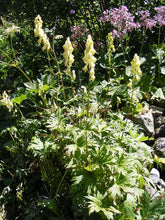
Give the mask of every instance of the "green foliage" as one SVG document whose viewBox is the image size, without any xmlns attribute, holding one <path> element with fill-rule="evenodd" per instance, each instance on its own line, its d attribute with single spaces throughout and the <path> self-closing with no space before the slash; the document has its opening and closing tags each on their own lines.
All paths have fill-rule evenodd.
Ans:
<svg viewBox="0 0 165 220">
<path fill-rule="evenodd" d="M 165 195 L 163 194 L 159 196 L 153 200 L 152 201 L 151 203 L 150 198 L 151 200 L 149 193 L 146 191 L 145 191 L 141 206 L 142 206 L 142 209 L 140 211 L 143 219 L 148 219 L 146 220 L 154 219 L 158 219 L 159 217 L 163 217 L 165 214 L 164 205 L 165 207 Z"/>
<path fill-rule="evenodd" d="M 146 31 L 144 43 L 141 47 L 140 43 L 143 38 L 142 30 L 133 31 L 131 36 L 127 36 L 122 42 L 114 41 L 116 52 L 111 54 L 111 63 L 107 54 L 106 36 L 114 28 L 109 24 L 103 24 L 100 19 L 104 10 L 126 4 L 133 14 L 143 9 L 148 9 L 152 12 L 154 6 L 160 6 L 163 1 L 147 1 L 143 2 L 133 1 L 131 5 L 126 1 L 35 1 L 31 0 L 22 2 L 16 1 L 8 1 L 8 5 L 2 4 L 1 12 L 0 41 L 0 88 L 2 95 L 0 102 L 0 141 L 1 145 L 0 178 L 0 203 L 5 205 L 9 219 L 17 218 L 26 219 L 84 219 L 156 219 L 164 214 L 164 193 L 152 201 L 146 190 L 148 182 L 149 168 L 153 162 L 151 155 L 151 148 L 144 143 L 148 139 L 130 119 L 149 108 L 149 105 L 158 100 L 164 101 L 165 90 L 164 83 L 164 47 L 162 43 L 162 35 L 157 35 L 157 30 L 153 28 L 153 32 Z M 75 25 L 85 24 L 95 43 L 97 61 L 95 69 L 96 81 L 88 82 L 88 75 L 82 71 L 84 65 L 81 59 L 84 53 L 86 38 L 85 33 L 74 40 L 70 29 Z M 63 75 L 64 65 L 62 45 L 69 35 L 73 44 L 75 61 L 72 67 L 77 77 L 75 81 L 70 81 L 70 77 Z M 33 21 L 37 14 L 42 15 L 44 22 L 45 32 L 48 36 L 51 44 L 51 50 L 46 52 L 41 50 L 41 45 L 38 44 L 33 32 Z M 134 53 L 140 53 L 141 67 L 143 73 L 139 81 L 133 82 L 133 86 L 128 85 L 134 77 L 131 71 L 131 63 Z M 164 162 L 163 158 L 154 157 L 154 161 L 159 164 Z M 9 101 L 13 104 L 11 111 L 7 111 Z M 4 102 L 3 91 L 7 91 L 8 97 Z M 159 45 L 156 45 L 157 40 L 154 36 L 159 37 Z"/>
</svg>

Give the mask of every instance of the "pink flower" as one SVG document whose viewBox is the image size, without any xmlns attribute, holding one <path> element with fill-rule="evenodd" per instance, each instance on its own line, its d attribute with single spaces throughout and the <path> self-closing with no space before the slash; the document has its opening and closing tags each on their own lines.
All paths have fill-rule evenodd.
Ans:
<svg viewBox="0 0 165 220">
<path fill-rule="evenodd" d="M 155 21 L 161 26 L 164 26 L 165 24 L 165 6 L 160 6 L 162 7 L 156 7 L 153 9 L 157 12 L 155 16 L 154 17 Z"/>
<path fill-rule="evenodd" d="M 118 39 L 122 40 L 124 36 L 127 36 L 127 32 L 131 32 L 132 30 L 140 27 L 140 25 L 138 22 L 134 22 L 134 16 L 132 16 L 130 12 L 129 12 L 127 7 L 122 5 L 121 7 L 112 9 L 109 11 L 107 10 L 103 12 L 103 17 L 100 19 L 105 22 L 109 22 L 110 21 L 112 25 L 113 25 L 115 29 L 112 31 L 113 37 L 120 38 Z"/>
<path fill-rule="evenodd" d="M 147 28 L 145 29 L 150 29 L 151 30 L 154 25 L 155 27 L 156 23 L 155 19 L 152 19 L 150 16 L 150 14 L 148 10 L 144 11 L 140 11 L 139 13 L 142 27 L 143 26 Z"/>
</svg>

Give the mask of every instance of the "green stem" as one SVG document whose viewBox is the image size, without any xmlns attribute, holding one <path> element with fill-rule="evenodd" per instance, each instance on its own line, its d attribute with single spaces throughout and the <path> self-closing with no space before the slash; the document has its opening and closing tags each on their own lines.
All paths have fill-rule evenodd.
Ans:
<svg viewBox="0 0 165 220">
<path fill-rule="evenodd" d="M 88 141 L 87 134 L 88 136 L 87 132 L 87 128 L 89 113 L 89 104 L 90 90 L 90 79 L 89 77 L 88 91 L 88 96 L 86 108 L 86 127 L 85 132 L 86 130 L 85 134 L 86 138 L 86 149 L 88 152 Z"/>
<path fill-rule="evenodd" d="M 28 81 L 32 83 L 31 79 L 28 77 L 28 76 L 18 65 L 8 54 L 1 49 L 0 50 L 12 63 L 12 65 L 10 64 L 12 66 L 16 67 L 18 70 L 19 68 L 19 70 L 28 80 Z M 9 64 L 8 63 L 8 65 L 9 65 Z"/>
<path fill-rule="evenodd" d="M 129 114 L 130 114 L 131 106 L 133 102 L 133 96 L 134 88 L 132 88 L 131 101 L 130 102 L 128 111 L 126 119 L 125 128 L 127 126 Z M 120 140 L 122 140 L 125 130 L 124 128 L 123 131 L 121 135 Z"/>
<path fill-rule="evenodd" d="M 22 72 L 23 74 L 28 80 L 28 81 L 32 83 L 31 79 L 30 79 L 26 73 L 16 64 L 15 63 L 15 67 L 20 70 L 21 74 Z"/>
<path fill-rule="evenodd" d="M 53 83 L 53 87 L 54 85 L 54 83 L 53 72 L 50 61 L 50 56 L 48 50 L 47 51 L 48 60 L 49 68 L 50 72 L 52 81 Z"/>
<path fill-rule="evenodd" d="M 75 98 L 73 85 L 72 78 L 71 81 L 72 92 L 73 100 Z M 77 123 L 77 118 L 76 113 L 77 115 L 76 110 L 75 99 L 73 103 L 74 103 L 75 119 Z"/>
<path fill-rule="evenodd" d="M 160 81 L 160 59 L 158 62 L 158 84 Z M 158 38 L 158 49 L 160 45 L 160 34 L 161 26 L 159 27 Z M 161 57 L 160 56 L 160 58 L 161 58 Z"/>
<path fill-rule="evenodd" d="M 109 67 L 110 65 L 109 77 L 108 82 L 110 80 L 112 69 L 111 56 L 112 54 L 110 52 L 109 57 Z"/>
<path fill-rule="evenodd" d="M 68 170 L 66 170 L 60 182 L 56 191 L 56 196 L 54 197 L 57 197 L 58 193 L 63 182 L 65 177 L 67 174 Z"/>
<path fill-rule="evenodd" d="M 144 26 L 143 33 L 143 37 L 141 47 L 140 49 L 139 56 L 141 55 L 144 43 L 144 41 L 146 33 L 146 28 Z"/>
<path fill-rule="evenodd" d="M 159 27 L 158 38 L 158 48 L 160 44 L 160 36 L 161 26 Z"/>
<path fill-rule="evenodd" d="M 124 81 L 126 81 L 126 55 L 124 47 L 121 41 L 120 39 L 120 41 L 121 47 L 123 52 L 124 62 Z"/>
<path fill-rule="evenodd" d="M 54 56 L 54 60 L 56 61 L 58 72 L 60 75 L 61 84 L 63 89 L 64 101 L 66 99 L 65 90 L 64 86 L 61 72 L 60 68 L 57 57 L 55 52 L 51 47 L 51 50 Z"/>
<path fill-rule="evenodd" d="M 10 34 L 10 39 L 11 47 L 14 59 L 15 58 L 16 59 L 13 47 L 13 44 L 11 35 Z"/>
</svg>

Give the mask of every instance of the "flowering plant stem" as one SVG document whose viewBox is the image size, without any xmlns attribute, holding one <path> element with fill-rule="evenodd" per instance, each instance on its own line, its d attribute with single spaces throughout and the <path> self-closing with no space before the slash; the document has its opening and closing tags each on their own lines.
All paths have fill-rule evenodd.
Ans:
<svg viewBox="0 0 165 220">
<path fill-rule="evenodd" d="M 143 31 L 143 35 L 142 42 L 139 54 L 139 57 L 141 55 L 144 43 L 145 36 L 146 34 L 146 30 L 148 30 L 144 27 Z"/>
<path fill-rule="evenodd" d="M 74 92 L 74 90 L 73 83 L 71 79 L 72 94 L 74 100 L 75 97 Z M 73 103 L 74 105 L 75 117 L 76 123 L 77 121 L 76 110 L 75 99 Z"/>
<path fill-rule="evenodd" d="M 126 81 L 126 55 L 124 47 L 121 41 L 120 42 L 123 53 L 124 61 L 124 81 Z"/>
<path fill-rule="evenodd" d="M 109 53 L 109 64 L 110 68 L 109 73 L 109 77 L 108 82 L 110 80 L 111 76 L 112 67 L 111 56 L 113 54 Z"/>
<path fill-rule="evenodd" d="M 158 84 L 160 81 L 160 61 L 159 59 L 158 66 Z M 160 34 L 161 26 L 159 26 L 158 39 L 158 49 L 160 45 Z"/>
<path fill-rule="evenodd" d="M 28 76 L 18 65 L 8 54 L 1 49 L 0 50 L 12 63 L 12 64 L 5 63 L 7 64 L 7 65 L 15 67 L 28 79 L 28 81 L 32 83 L 31 79 L 28 77 Z"/>
<path fill-rule="evenodd" d="M 86 130 L 85 128 L 86 133 L 85 131 L 86 138 L 85 136 L 86 144 L 86 149 L 88 152 L 88 141 L 87 134 L 88 136 L 87 130 L 88 124 L 89 110 L 89 104 L 90 90 L 90 80 L 89 78 L 88 89 L 88 95 L 86 109 L 86 122 L 85 120 L 86 124 Z"/>
<path fill-rule="evenodd" d="M 55 61 L 57 65 L 58 73 L 59 76 L 60 74 L 59 78 L 60 76 L 61 84 L 63 89 L 64 101 L 66 99 L 65 90 L 64 86 L 61 72 L 57 57 L 55 52 L 54 49 L 51 48 L 51 50 L 54 56 L 53 58 Z"/>
</svg>

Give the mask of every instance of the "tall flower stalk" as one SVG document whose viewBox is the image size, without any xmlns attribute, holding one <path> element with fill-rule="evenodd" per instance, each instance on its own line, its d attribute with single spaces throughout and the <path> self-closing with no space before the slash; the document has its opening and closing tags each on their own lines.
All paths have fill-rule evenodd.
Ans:
<svg viewBox="0 0 165 220">
<path fill-rule="evenodd" d="M 111 76 L 112 63 L 111 60 L 112 52 L 115 52 L 115 49 L 113 41 L 112 33 L 110 33 L 112 32 L 108 33 L 107 39 L 108 43 L 108 49 L 107 53 L 110 69 L 109 76 L 109 80 Z"/>
<path fill-rule="evenodd" d="M 94 71 L 96 59 L 94 56 L 94 55 L 96 52 L 93 45 L 94 44 L 92 39 L 91 36 L 92 35 L 88 35 L 87 41 L 86 43 L 86 47 L 84 55 L 83 60 L 85 64 L 85 65 L 83 69 L 86 73 L 88 69 L 89 71 L 89 81 L 94 81 L 95 79 L 95 75 Z"/>
<path fill-rule="evenodd" d="M 145 10 L 143 10 L 139 12 L 140 18 L 141 23 L 140 23 L 143 28 L 144 28 L 143 33 L 143 37 L 141 46 L 140 51 L 140 55 L 141 53 L 143 48 L 145 36 L 147 29 L 151 30 L 156 23 L 155 19 L 151 18 L 150 16 L 150 12 L 147 10 L 143 11 Z"/>
<path fill-rule="evenodd" d="M 88 35 L 87 41 L 86 44 L 86 48 L 84 54 L 83 60 L 85 64 L 85 65 L 83 69 L 86 73 L 89 69 L 89 81 L 88 92 L 88 96 L 86 110 L 86 150 L 88 150 L 87 143 L 87 125 L 89 114 L 89 106 L 90 90 L 90 81 L 94 81 L 95 79 L 95 73 L 94 71 L 96 59 L 94 56 L 94 55 L 96 52 L 93 45 L 94 43 L 92 39 L 91 35 Z"/>
<path fill-rule="evenodd" d="M 62 76 L 60 69 L 60 68 L 57 58 L 55 51 L 52 49 L 50 44 L 49 39 L 46 34 L 42 28 L 42 26 L 43 22 L 41 17 L 39 14 L 34 20 L 35 27 L 34 31 L 35 37 L 39 37 L 38 43 L 40 44 L 42 43 L 43 45 L 42 50 L 46 50 L 47 52 L 49 67 L 50 72 L 51 74 L 52 82 L 54 81 L 53 77 L 53 73 L 50 61 L 50 57 L 49 52 L 51 50 L 53 52 L 54 58 L 56 62 L 58 71 L 58 75 L 60 75 L 61 85 L 62 83 L 63 90 L 64 100 L 65 98 L 65 93 L 63 81 Z"/>
<path fill-rule="evenodd" d="M 128 112 L 126 120 L 126 124 L 127 124 L 132 104 L 138 99 L 135 92 L 135 85 L 140 79 L 140 75 L 141 77 L 142 72 L 140 68 L 141 63 L 138 55 L 136 54 L 135 54 L 132 61 L 131 62 L 131 72 L 133 77 L 132 78 L 128 84 L 127 86 L 131 89 L 131 94 Z M 124 130 L 121 135 L 121 138 L 120 139 L 122 140 L 124 132 Z"/>
<path fill-rule="evenodd" d="M 141 63 L 139 59 L 139 56 L 136 54 L 135 54 L 132 61 L 131 62 L 131 72 L 133 77 L 128 84 L 128 87 L 130 87 L 132 92 L 131 94 L 131 98 L 130 107 L 132 103 L 137 99 L 136 96 L 134 89 L 135 87 L 135 83 L 139 81 L 140 79 L 140 75 L 141 77 L 142 72 L 140 68 Z"/>
<path fill-rule="evenodd" d="M 127 45 L 125 46 L 124 47 L 123 41 L 125 37 L 127 37 L 129 32 L 131 33 L 133 29 L 136 29 L 140 27 L 140 25 L 139 23 L 134 21 L 134 17 L 129 11 L 127 7 L 123 5 L 122 5 L 118 8 L 114 8 L 110 10 L 107 10 L 103 12 L 103 18 L 102 16 L 101 20 L 106 23 L 110 21 L 114 28 L 112 31 L 112 35 L 114 39 L 116 39 L 115 38 L 119 40 L 123 54 L 124 62 L 124 78 L 126 81 L 126 75 L 125 71 L 126 67 L 126 53 L 125 49 Z M 128 44 L 128 39 L 127 42 Z"/>
<path fill-rule="evenodd" d="M 76 77 L 74 69 L 72 72 L 71 69 L 72 65 L 74 61 L 74 55 L 72 54 L 73 50 L 74 50 L 69 37 L 68 37 L 63 46 L 64 51 L 63 56 L 65 60 L 65 65 L 67 68 L 64 72 L 67 74 L 65 75 L 69 75 L 71 80 L 72 94 L 74 99 L 75 95 L 75 93 L 73 85 L 74 80 L 75 82 Z M 76 119 L 76 111 L 75 100 L 74 103 L 75 117 Z"/>
<path fill-rule="evenodd" d="M 165 6 L 160 6 L 162 7 L 155 7 L 154 9 L 156 12 L 155 16 L 154 17 L 154 18 L 156 22 L 159 26 L 158 39 L 158 49 L 160 45 L 160 39 L 161 27 L 164 26 L 165 26 Z M 160 62 L 159 60 L 158 67 L 158 83 L 160 80 Z"/>
<path fill-rule="evenodd" d="M 50 48 L 50 44 L 49 39 L 46 34 L 42 28 L 43 21 L 42 20 L 40 15 L 39 15 L 35 18 L 34 23 L 35 23 L 35 27 L 34 31 L 35 37 L 39 37 L 38 43 L 40 44 L 42 41 L 43 45 L 42 50 L 49 50 Z"/>
</svg>

